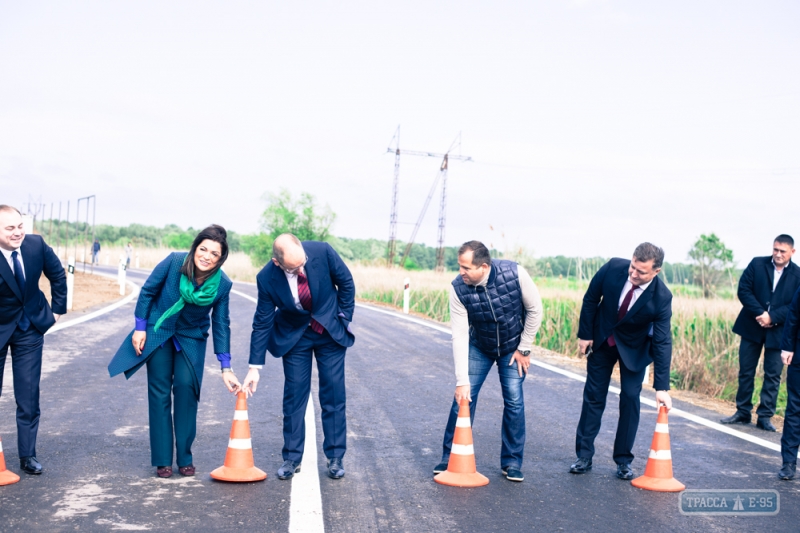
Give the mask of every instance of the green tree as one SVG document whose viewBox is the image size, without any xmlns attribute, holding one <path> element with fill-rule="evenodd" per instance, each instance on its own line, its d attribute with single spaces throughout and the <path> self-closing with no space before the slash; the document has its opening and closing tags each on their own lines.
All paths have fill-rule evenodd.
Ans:
<svg viewBox="0 0 800 533">
<path fill-rule="evenodd" d="M 254 266 L 262 266 L 269 262 L 272 256 L 272 244 L 274 239 L 271 236 L 264 233 L 250 235 L 242 235 L 240 239 L 241 243 L 241 250 L 249 255 Z"/>
<path fill-rule="evenodd" d="M 261 228 L 274 239 L 282 233 L 291 233 L 301 240 L 312 240 L 323 241 L 327 240 L 330 234 L 330 229 L 336 217 L 328 205 L 319 206 L 312 194 L 305 192 L 300 194 L 299 198 L 294 199 L 288 189 L 283 189 L 277 194 L 269 193 L 265 196 L 268 204 L 261 217 Z"/>
<path fill-rule="evenodd" d="M 726 275 L 732 279 L 733 254 L 715 234 L 712 233 L 708 235 L 702 234 L 694 244 L 688 255 L 694 262 L 693 266 L 695 283 L 702 287 L 704 297 L 709 298 L 716 293 L 717 287 Z"/>
</svg>

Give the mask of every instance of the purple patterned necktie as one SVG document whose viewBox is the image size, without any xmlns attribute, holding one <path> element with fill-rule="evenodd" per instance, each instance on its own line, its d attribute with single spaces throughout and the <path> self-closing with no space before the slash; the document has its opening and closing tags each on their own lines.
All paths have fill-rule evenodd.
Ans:
<svg viewBox="0 0 800 533">
<path fill-rule="evenodd" d="M 618 312 L 618 322 L 622 320 L 626 315 L 635 290 L 639 287 L 633 285 L 623 300 Z M 609 346 L 615 346 L 616 344 L 613 334 L 608 338 L 607 342 Z"/>
<path fill-rule="evenodd" d="M 310 312 L 312 309 L 312 299 L 306 276 L 299 272 L 297 273 L 298 282 L 297 286 L 298 290 L 298 297 L 303 309 Z M 324 327 L 312 317 L 310 324 L 313 331 L 319 334 L 324 333 Z"/>
</svg>

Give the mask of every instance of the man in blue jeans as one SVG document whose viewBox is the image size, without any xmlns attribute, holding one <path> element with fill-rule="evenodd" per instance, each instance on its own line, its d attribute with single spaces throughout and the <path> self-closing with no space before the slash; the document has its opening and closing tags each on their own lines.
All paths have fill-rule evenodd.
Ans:
<svg viewBox="0 0 800 533">
<path fill-rule="evenodd" d="M 450 294 L 450 309 L 456 379 L 455 395 L 444 436 L 442 462 L 434 468 L 434 475 L 447 469 L 461 399 L 469 399 L 471 420 L 473 421 L 479 392 L 492 366 L 497 364 L 504 404 L 501 434 L 501 470 L 508 480 L 520 482 L 525 478 L 521 472 L 525 439 L 524 397 L 522 385 L 529 367 L 531 346 L 542 319 L 542 304 L 538 291 L 530 276 L 523 267 L 512 261 L 491 259 L 489 251 L 480 241 L 469 241 L 461 246 L 458 253 L 459 274 L 452 283 Z"/>
</svg>

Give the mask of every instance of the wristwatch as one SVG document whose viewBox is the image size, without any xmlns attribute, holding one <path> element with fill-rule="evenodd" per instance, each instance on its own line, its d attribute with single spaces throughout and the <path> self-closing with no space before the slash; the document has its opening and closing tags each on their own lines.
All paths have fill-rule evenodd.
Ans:
<svg viewBox="0 0 800 533">
<path fill-rule="evenodd" d="M 518 350 L 522 355 L 526 357 L 530 355 L 531 351 L 532 350 Z"/>
</svg>

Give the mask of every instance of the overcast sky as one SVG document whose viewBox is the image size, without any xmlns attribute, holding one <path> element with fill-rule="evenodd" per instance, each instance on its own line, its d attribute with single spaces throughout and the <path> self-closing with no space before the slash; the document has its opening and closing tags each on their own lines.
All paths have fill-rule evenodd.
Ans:
<svg viewBox="0 0 800 533">
<path fill-rule="evenodd" d="M 461 153 L 474 157 L 475 163 L 451 162 L 448 184 L 447 245 L 478 238 L 499 248 L 525 246 L 537 255 L 628 256 L 638 241 L 649 240 L 665 247 L 668 261 L 682 261 L 700 233 L 717 232 L 743 267 L 752 256 L 769 254 L 773 236 L 786 231 L 800 239 L 800 6 L 799 2 L 705 1 L 505 1 L 174 2 L 19 2 L 0 0 L 0 202 L 24 205 L 30 200 L 55 203 L 96 193 L 98 223 L 201 226 L 215 221 L 237 232 L 256 232 L 267 191 L 311 192 L 337 212 L 335 235 L 387 239 L 394 157 L 385 152 L 396 127 L 401 124 L 400 149 L 444 152 L 461 131 Z M 439 167 L 437 159 L 406 156 L 401 159 L 398 238 L 407 239 Z M 435 246 L 439 203 L 438 190 L 420 230 L 419 240 Z"/>
</svg>

